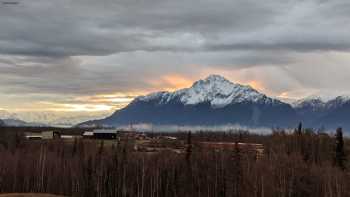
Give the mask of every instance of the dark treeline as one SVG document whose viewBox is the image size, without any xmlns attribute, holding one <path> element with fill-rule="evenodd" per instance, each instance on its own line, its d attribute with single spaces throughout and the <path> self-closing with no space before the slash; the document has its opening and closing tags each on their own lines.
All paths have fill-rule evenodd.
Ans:
<svg viewBox="0 0 350 197">
<path fill-rule="evenodd" d="M 133 152 L 129 142 L 121 142 L 111 146 L 106 143 L 89 140 L 76 140 L 70 143 L 61 140 L 47 141 L 25 141 L 19 132 L 12 132 L 9 136 L 0 131 L 0 139 L 4 142 L 0 146 L 0 193 L 15 192 L 34 192 L 60 194 L 68 196 L 97 197 L 187 197 L 222 197 L 226 196 L 241 197 L 339 197 L 350 196 L 350 177 L 346 157 L 347 153 L 348 141 L 343 139 L 341 129 L 337 131 L 336 136 L 314 132 L 300 127 L 293 132 L 275 131 L 270 135 L 252 135 L 246 132 L 212 133 L 213 132 L 184 133 L 172 134 L 182 139 L 187 145 L 184 155 L 171 152 L 147 153 Z M 233 151 L 226 151 L 202 150 L 195 145 L 200 141 L 214 140 L 221 141 L 263 143 L 265 148 L 264 156 L 260 159 L 243 153 L 238 148 Z"/>
<path fill-rule="evenodd" d="M 11 134 L 12 133 L 19 133 L 30 132 L 39 133 L 43 131 L 56 131 L 62 133 L 60 134 L 69 135 L 80 135 L 85 131 L 90 131 L 94 129 L 92 128 L 76 128 L 78 127 L 66 128 L 48 127 L 9 127 L 11 126 L 1 127 L 0 125 L 0 130 L 3 134 L 2 135 L 5 133 Z"/>
</svg>

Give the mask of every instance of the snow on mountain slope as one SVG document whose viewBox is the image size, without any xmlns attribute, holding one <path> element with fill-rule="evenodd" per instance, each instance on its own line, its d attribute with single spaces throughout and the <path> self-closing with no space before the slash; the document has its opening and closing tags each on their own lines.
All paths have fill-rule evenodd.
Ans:
<svg viewBox="0 0 350 197">
<path fill-rule="evenodd" d="M 8 112 L 9 111 L 4 110 L 0 110 L 0 119 L 17 119 L 17 117 L 18 119 L 17 114 Z"/>
<path fill-rule="evenodd" d="M 326 103 L 326 101 L 322 98 L 318 96 L 311 96 L 313 97 L 308 97 L 297 101 L 291 104 L 295 108 L 300 108 L 309 107 L 314 108 L 325 107 Z"/>
<path fill-rule="evenodd" d="M 346 103 L 350 102 L 350 96 L 344 95 L 335 97 L 331 97 L 317 96 L 313 95 L 315 96 L 310 96 L 303 99 L 297 101 L 292 104 L 293 107 L 297 109 L 308 107 L 308 108 L 321 109 L 321 108 L 328 109 L 332 109 L 332 108 L 340 106 Z"/>
<path fill-rule="evenodd" d="M 179 99 L 183 104 L 188 105 L 195 105 L 200 103 L 209 102 L 213 108 L 221 108 L 233 103 L 240 103 L 247 102 L 260 103 L 271 104 L 282 103 L 275 99 L 270 98 L 252 88 L 253 87 L 233 83 L 229 81 L 223 77 L 218 75 L 211 75 L 203 80 L 199 80 L 192 85 L 192 87 L 183 89 L 173 92 L 159 92 L 150 94 L 146 96 L 142 96 L 137 98 L 136 100 L 147 101 L 158 99 L 160 100 L 160 104 L 164 104 L 174 99 Z"/>
<path fill-rule="evenodd" d="M 88 114 L 85 112 L 69 112 L 39 111 L 31 112 L 33 111 L 15 112 L 17 113 L 9 112 L 4 110 L 0 110 L 0 120 L 2 118 L 7 125 L 16 126 L 24 125 L 21 123 L 25 123 L 31 125 L 42 125 L 59 126 L 63 126 L 65 127 L 74 125 L 81 122 L 93 119 L 107 117 L 111 112 L 100 112 L 92 114 Z"/>
<path fill-rule="evenodd" d="M 6 126 L 19 127 L 42 127 L 47 126 L 47 125 L 40 123 L 30 123 L 17 119 L 4 119 L 2 120 Z"/>
</svg>

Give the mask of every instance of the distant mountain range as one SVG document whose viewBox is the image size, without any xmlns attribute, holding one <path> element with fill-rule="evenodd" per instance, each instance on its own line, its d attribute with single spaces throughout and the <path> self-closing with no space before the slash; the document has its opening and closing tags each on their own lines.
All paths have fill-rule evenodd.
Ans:
<svg viewBox="0 0 350 197">
<path fill-rule="evenodd" d="M 329 100 L 325 100 L 320 97 L 316 97 L 304 99 L 293 104 L 294 108 L 296 111 L 300 119 L 304 121 L 308 125 L 314 127 L 318 127 L 335 128 L 340 126 L 347 129 L 350 129 L 350 96 L 340 96 Z"/>
<path fill-rule="evenodd" d="M 38 123 L 31 123 L 16 119 L 2 119 L 3 124 L 2 126 L 19 127 L 42 127 L 49 126 L 44 124 Z"/>
<path fill-rule="evenodd" d="M 267 96 L 259 92 L 251 87 L 233 83 L 221 76 L 215 75 L 211 75 L 205 79 L 197 81 L 189 88 L 182 89 L 174 92 L 158 92 L 135 98 L 129 105 L 122 109 L 117 111 L 107 118 L 83 122 L 77 126 L 120 126 L 134 124 L 147 123 L 157 125 L 201 125 L 206 126 L 230 124 L 234 124 L 251 127 L 294 127 L 300 121 L 309 127 L 318 128 L 333 129 L 340 126 L 346 129 L 350 130 L 350 97 L 342 96 L 326 101 L 317 97 L 308 98 L 289 104 Z"/>
<path fill-rule="evenodd" d="M 191 87 L 171 92 L 158 92 L 136 98 L 128 105 L 124 108 L 115 112 L 108 117 L 104 114 L 91 116 L 80 114 L 58 114 L 49 112 L 16 114 L 0 110 L 0 125 L 3 124 L 13 126 L 34 126 L 32 125 L 69 126 L 74 125 L 87 127 L 94 126 L 125 126 L 135 124 L 169 125 L 190 126 L 240 125 L 247 127 L 294 127 L 301 121 L 306 127 L 333 129 L 340 126 L 350 131 L 350 97 L 346 96 L 339 96 L 335 98 L 326 100 L 319 97 L 310 97 L 290 104 L 267 96 L 248 86 L 233 83 L 221 76 L 217 75 L 212 75 L 202 80 L 195 82 Z M 106 117 L 101 119 L 95 119 L 98 117 Z"/>
<path fill-rule="evenodd" d="M 214 125 L 235 124 L 252 127 L 293 127 L 300 121 L 307 120 L 308 126 L 319 126 L 323 124 L 313 119 L 314 115 L 319 111 L 318 106 L 313 107 L 313 100 L 308 100 L 292 105 L 267 96 L 259 92 L 251 87 L 233 83 L 221 76 L 216 75 L 212 75 L 204 79 L 196 82 L 189 88 L 183 89 L 173 92 L 159 92 L 135 98 L 129 105 L 106 118 L 98 120 L 89 121 L 79 124 L 79 126 L 108 126 L 118 126 L 132 124 L 148 123 L 158 125 Z M 323 120 L 321 115 L 319 115 L 319 121 Z M 320 109 L 323 115 L 327 113 Z"/>
<path fill-rule="evenodd" d="M 24 121 L 19 119 L 16 114 L 8 112 L 4 110 L 0 110 L 0 126 L 9 126 L 18 127 L 22 126 L 25 127 L 40 126 L 44 126 L 44 124 L 36 123 L 32 123 Z"/>
<path fill-rule="evenodd" d="M 66 127 L 70 127 L 75 125 L 81 122 L 93 119 L 105 117 L 109 114 L 104 112 L 92 114 L 92 115 L 80 112 L 72 112 L 68 113 L 62 112 L 20 112 L 16 113 L 10 112 L 4 110 L 0 110 L 0 119 L 5 125 L 10 126 L 51 126 Z"/>
</svg>

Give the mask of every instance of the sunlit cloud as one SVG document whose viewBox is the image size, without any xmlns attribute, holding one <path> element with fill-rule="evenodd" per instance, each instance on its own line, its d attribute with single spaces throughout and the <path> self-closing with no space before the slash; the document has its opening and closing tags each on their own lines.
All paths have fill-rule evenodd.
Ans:
<svg viewBox="0 0 350 197">
<path fill-rule="evenodd" d="M 68 112 L 81 111 L 89 112 L 108 111 L 117 110 L 122 108 L 129 104 L 137 95 L 135 94 L 127 94 L 117 93 L 115 94 L 105 94 L 90 96 L 82 96 L 73 98 L 70 100 L 58 102 L 40 102 L 41 105 L 44 105 L 45 110 L 54 111 L 64 111 Z"/>
<path fill-rule="evenodd" d="M 116 93 L 118 94 L 99 95 L 90 96 L 78 97 L 74 99 L 78 102 L 99 103 L 104 103 L 119 104 L 128 103 L 132 101 L 137 95 L 130 95 L 122 94 Z"/>
<path fill-rule="evenodd" d="M 252 81 L 248 82 L 248 85 L 257 90 L 263 92 L 265 91 L 265 87 L 263 86 L 261 82 L 257 81 Z"/>
<path fill-rule="evenodd" d="M 278 96 L 278 97 L 283 98 L 290 98 L 290 96 L 288 92 L 283 92 L 283 93 Z"/>
<path fill-rule="evenodd" d="M 283 92 L 275 97 L 283 101 L 291 103 L 309 96 L 316 95 L 318 95 L 319 92 L 317 90 L 313 89 L 301 89 L 297 90 L 293 90 Z"/>
<path fill-rule="evenodd" d="M 179 89 L 186 88 L 190 87 L 193 83 L 193 80 L 190 79 L 183 75 L 177 74 L 171 74 L 169 75 L 161 76 L 157 79 L 152 79 L 147 82 L 153 86 L 155 90 L 158 89 L 158 91 L 174 91 Z"/>
<path fill-rule="evenodd" d="M 50 107 L 47 108 L 47 110 L 52 111 L 57 111 L 74 112 L 83 111 L 88 112 L 105 111 L 109 111 L 113 109 L 113 106 L 102 104 L 70 104 L 52 103 L 47 103 Z"/>
<path fill-rule="evenodd" d="M 163 77 L 162 76 L 161 81 L 163 82 L 169 87 L 165 88 L 172 91 L 179 89 L 189 87 L 193 84 L 193 81 L 183 76 L 179 75 L 168 75 Z"/>
</svg>

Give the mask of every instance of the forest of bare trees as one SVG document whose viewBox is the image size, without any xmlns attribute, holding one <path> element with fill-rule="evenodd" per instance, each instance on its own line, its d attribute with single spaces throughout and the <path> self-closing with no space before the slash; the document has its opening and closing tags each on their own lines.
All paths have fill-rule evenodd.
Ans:
<svg viewBox="0 0 350 197">
<path fill-rule="evenodd" d="M 288 132 L 282 130 L 275 130 L 271 135 L 258 135 L 245 132 L 215 132 L 180 133 L 172 134 L 187 143 L 185 153 L 179 154 L 165 151 L 153 154 L 134 152 L 127 141 L 108 146 L 104 143 L 90 140 L 76 140 L 72 143 L 67 143 L 63 140 L 41 141 L 25 141 L 20 132 L 0 131 L 0 193 L 22 192 L 58 194 L 68 196 L 101 197 L 221 197 L 227 196 L 242 197 L 341 197 L 350 196 L 350 176 L 346 159 L 348 142 L 341 129 L 337 130 L 336 135 L 325 134 L 308 129 L 303 129 L 301 125 L 294 132 Z M 218 141 L 260 143 L 265 147 L 264 156 L 258 159 L 242 152 L 238 148 L 233 151 L 202 150 L 195 145 L 201 141 Z"/>
</svg>

